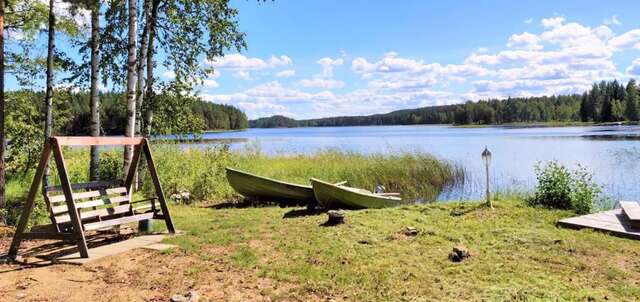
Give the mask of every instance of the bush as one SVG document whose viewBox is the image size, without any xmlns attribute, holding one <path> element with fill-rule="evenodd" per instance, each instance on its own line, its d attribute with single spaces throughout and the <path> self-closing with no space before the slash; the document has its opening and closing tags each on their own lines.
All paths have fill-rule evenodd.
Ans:
<svg viewBox="0 0 640 302">
<path fill-rule="evenodd" d="M 602 188 L 593 182 L 591 174 L 583 167 L 579 165 L 576 170 L 571 171 L 563 165 L 555 161 L 550 161 L 543 165 L 539 162 L 535 168 L 538 182 L 533 196 L 527 199 L 528 203 L 533 206 L 542 206 L 555 209 L 572 210 L 579 214 L 586 214 L 591 212 L 596 201 L 601 198 Z"/>
</svg>

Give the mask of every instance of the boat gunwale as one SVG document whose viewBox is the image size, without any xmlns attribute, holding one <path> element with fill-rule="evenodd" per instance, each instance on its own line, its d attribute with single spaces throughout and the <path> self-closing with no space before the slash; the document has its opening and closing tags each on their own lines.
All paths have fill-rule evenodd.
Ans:
<svg viewBox="0 0 640 302">
<path fill-rule="evenodd" d="M 294 187 L 313 190 L 313 189 L 312 185 L 305 185 L 288 182 L 275 179 L 269 177 L 261 176 L 248 172 L 229 167 L 225 167 L 226 170 L 245 175 L 260 179 L 261 179 L 273 182 Z"/>
<path fill-rule="evenodd" d="M 322 180 L 315 178 L 309 178 L 312 183 L 313 186 L 313 182 L 318 182 L 322 184 L 327 185 L 334 188 L 338 188 L 364 197 L 371 197 L 389 200 L 392 201 L 402 201 L 402 197 L 388 196 L 384 196 L 376 195 L 376 194 L 372 192 L 370 193 L 366 193 L 360 192 L 353 190 L 348 189 L 353 187 L 342 186 L 338 186 Z M 358 188 L 354 188 L 352 189 L 356 189 Z"/>
</svg>

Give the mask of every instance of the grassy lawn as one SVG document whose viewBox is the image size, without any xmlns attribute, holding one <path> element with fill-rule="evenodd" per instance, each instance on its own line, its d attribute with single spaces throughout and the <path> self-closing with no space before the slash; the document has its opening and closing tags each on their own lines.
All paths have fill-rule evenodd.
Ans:
<svg viewBox="0 0 640 302">
<path fill-rule="evenodd" d="M 284 296 L 275 299 L 291 299 L 312 295 L 340 300 L 396 301 L 451 300 L 620 300 L 637 301 L 640 297 L 640 243 L 595 232 L 563 229 L 554 226 L 559 218 L 570 216 L 570 212 L 530 208 L 517 201 L 498 201 L 492 211 L 473 203 L 450 203 L 377 210 L 347 211 L 347 224 L 333 227 L 320 226 L 326 219 L 326 215 L 312 215 L 283 218 L 301 213 L 299 209 L 271 207 L 263 208 L 237 208 L 221 209 L 175 206 L 173 212 L 177 226 L 187 234 L 168 240 L 181 247 L 171 253 L 171 257 L 194 257 L 199 260 L 186 270 L 194 272 L 193 278 L 210 269 L 204 263 L 218 257 L 241 270 L 255 271 L 259 277 L 296 285 Z M 472 257 L 460 263 L 451 263 L 447 257 L 452 247 L 463 244 L 471 251 Z M 411 225 L 420 231 L 417 237 L 405 236 L 403 230 Z M 213 255 L 206 251 L 224 249 L 226 253 Z"/>
</svg>

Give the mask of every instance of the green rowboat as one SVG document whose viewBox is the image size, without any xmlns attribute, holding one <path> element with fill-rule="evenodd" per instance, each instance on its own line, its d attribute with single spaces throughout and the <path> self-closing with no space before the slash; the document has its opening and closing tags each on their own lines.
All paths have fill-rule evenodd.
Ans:
<svg viewBox="0 0 640 302">
<path fill-rule="evenodd" d="M 243 171 L 227 167 L 226 170 L 226 176 L 231 186 L 240 194 L 246 197 L 266 201 L 272 201 L 287 205 L 306 205 L 310 203 L 315 203 L 315 197 L 311 186 L 295 184 L 256 175 Z"/>
<path fill-rule="evenodd" d="M 391 207 L 399 205 L 402 200 L 393 193 L 383 193 L 379 194 L 373 193 L 367 190 L 333 184 L 312 178 L 311 182 L 316 199 L 320 205 L 326 208 L 337 208 L 354 209 Z"/>
</svg>

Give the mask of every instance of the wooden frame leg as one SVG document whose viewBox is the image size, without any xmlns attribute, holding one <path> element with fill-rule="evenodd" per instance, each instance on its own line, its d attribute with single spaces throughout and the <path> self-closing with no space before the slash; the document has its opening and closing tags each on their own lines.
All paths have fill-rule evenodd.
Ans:
<svg viewBox="0 0 640 302">
<path fill-rule="evenodd" d="M 36 196 L 40 187 L 44 175 L 45 167 L 47 166 L 52 150 L 51 145 L 51 141 L 48 141 L 45 145 L 41 155 L 40 161 L 35 174 L 26 202 L 24 206 L 10 247 L 9 254 L 10 259 L 15 260 L 21 241 L 21 236 L 24 232 L 28 223 L 29 218 L 33 210 Z"/>
<path fill-rule="evenodd" d="M 144 152 L 150 174 L 158 199 L 163 215 L 166 225 L 168 232 L 174 234 L 175 232 L 175 228 L 172 219 L 170 215 L 165 197 L 164 192 L 160 183 L 157 171 L 147 139 L 143 139 L 141 143 L 141 147 Z"/>
<path fill-rule="evenodd" d="M 54 159 L 55 159 L 61 184 L 62 189 L 64 193 L 70 219 L 73 227 L 73 231 L 81 257 L 85 258 L 89 258 L 88 249 L 86 242 L 82 225 L 79 214 L 74 202 L 72 190 L 62 152 L 61 147 L 54 138 L 52 142 Z"/>
</svg>

